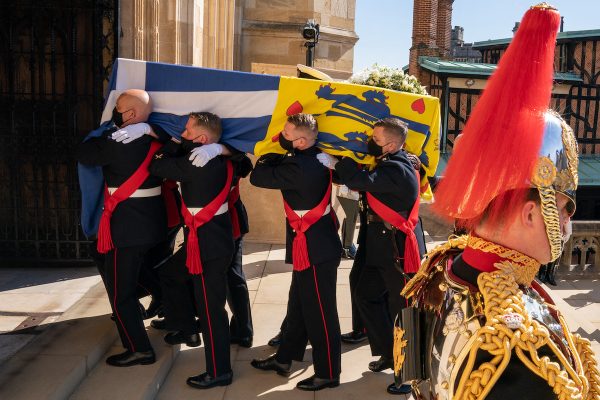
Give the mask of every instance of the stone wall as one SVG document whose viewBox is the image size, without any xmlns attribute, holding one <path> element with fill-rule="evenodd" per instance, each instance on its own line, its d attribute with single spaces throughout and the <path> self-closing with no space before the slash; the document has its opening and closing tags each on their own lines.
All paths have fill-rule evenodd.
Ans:
<svg viewBox="0 0 600 400">
<path fill-rule="evenodd" d="M 233 69 L 235 6 L 231 0 L 121 0 L 121 32 L 119 44 L 119 56 L 127 58 L 227 69 Z"/>
<path fill-rule="evenodd" d="M 314 66 L 327 72 L 333 71 L 342 78 L 351 76 L 353 65 L 353 49 L 358 37 L 354 31 L 355 0 L 317 0 L 313 1 L 301 0 L 247 0 L 239 3 L 236 9 L 236 20 L 241 22 L 240 32 L 236 35 L 236 53 L 235 69 L 250 71 L 252 63 L 279 64 L 295 65 L 305 63 L 306 56 L 305 40 L 300 31 L 308 19 L 315 19 L 320 25 L 320 39 L 315 49 Z"/>
<path fill-rule="evenodd" d="M 562 278 L 573 279 L 598 278 L 600 275 L 600 221 L 573 221 L 573 232 L 569 240 L 566 244 L 562 255 L 560 259 L 560 267 L 557 273 Z"/>
<path fill-rule="evenodd" d="M 308 19 L 315 19 L 320 25 L 320 40 L 316 47 L 314 65 L 336 79 L 347 79 L 353 72 L 353 49 L 358 37 L 354 31 L 355 0 L 121 0 L 121 32 L 119 44 L 119 57 L 191 65 L 223 69 L 230 69 L 284 75 L 296 75 L 296 64 L 305 64 L 306 50 L 301 30 Z M 274 243 L 283 243 L 285 236 L 284 217 L 280 192 L 252 187 L 247 180 L 242 180 L 241 194 L 249 213 L 251 231 L 247 240 Z"/>
</svg>

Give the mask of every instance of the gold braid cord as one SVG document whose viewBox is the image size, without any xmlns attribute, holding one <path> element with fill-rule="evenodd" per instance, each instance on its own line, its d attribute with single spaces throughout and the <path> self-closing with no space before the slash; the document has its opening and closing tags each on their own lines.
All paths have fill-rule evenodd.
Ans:
<svg viewBox="0 0 600 400">
<path fill-rule="evenodd" d="M 445 261 L 452 250 L 457 252 L 464 250 L 467 244 L 467 240 L 468 236 L 451 236 L 447 242 L 437 246 L 425 255 L 425 258 L 419 270 L 416 274 L 405 286 L 401 294 L 403 297 L 417 299 L 425 290 L 433 275 L 437 272 L 439 272 L 437 267 L 445 265 Z"/>
<path fill-rule="evenodd" d="M 585 376 L 589 383 L 589 391 L 587 397 L 590 400 L 600 400 L 600 375 L 594 353 L 591 348 L 591 344 L 589 340 L 581 337 L 579 334 L 573 334 L 573 337 L 575 344 L 576 351 L 580 358 Z"/>
<path fill-rule="evenodd" d="M 556 202 L 556 191 L 551 187 L 537 187 L 540 194 L 542 215 L 545 223 L 546 231 L 550 246 L 552 260 L 555 260 L 559 258 L 562 252 L 562 237 L 559 219 L 559 214 Z"/>
<path fill-rule="evenodd" d="M 495 254 L 502 258 L 510 261 L 515 266 L 514 271 L 515 272 L 514 276 L 517 283 L 529 287 L 534 279 L 540 268 L 540 263 L 536 260 L 524 254 L 478 237 L 476 236 L 469 236 L 467 244 L 468 247 L 487 253 Z"/>
<path fill-rule="evenodd" d="M 531 318 L 525 308 L 520 290 L 514 276 L 514 269 L 518 268 L 509 262 L 505 261 L 495 265 L 499 270 L 492 272 L 479 274 L 478 285 L 484 299 L 486 324 L 477 330 L 473 346 L 470 350 L 455 394 L 454 399 L 484 399 L 490 392 L 510 362 L 513 352 L 526 367 L 546 381 L 556 394 L 558 399 L 565 400 L 571 399 L 578 400 L 588 399 L 587 392 L 588 387 L 586 377 L 577 373 L 571 366 L 569 361 L 550 337 L 547 328 Z M 538 357 L 538 350 L 546 345 L 554 354 L 560 363 L 553 362 L 547 357 Z M 476 357 L 479 351 L 487 351 L 492 357 L 491 361 L 475 366 Z"/>
</svg>

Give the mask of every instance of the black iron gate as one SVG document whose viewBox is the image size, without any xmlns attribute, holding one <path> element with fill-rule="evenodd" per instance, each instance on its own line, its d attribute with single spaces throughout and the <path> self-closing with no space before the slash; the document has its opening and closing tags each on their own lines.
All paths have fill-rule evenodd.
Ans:
<svg viewBox="0 0 600 400">
<path fill-rule="evenodd" d="M 118 0 L 15 0 L 0 2 L 0 266 L 79 261 L 87 258 L 87 243 L 79 228 L 80 198 L 74 154 L 74 148 L 84 135 L 98 124 L 102 107 L 104 88 L 113 61 L 117 55 L 118 41 L 117 28 Z"/>
</svg>

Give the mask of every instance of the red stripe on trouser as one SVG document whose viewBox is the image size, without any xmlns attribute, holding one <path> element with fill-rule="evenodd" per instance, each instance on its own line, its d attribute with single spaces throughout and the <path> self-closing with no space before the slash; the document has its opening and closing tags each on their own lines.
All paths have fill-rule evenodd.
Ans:
<svg viewBox="0 0 600 400">
<path fill-rule="evenodd" d="M 329 338 L 328 331 L 321 301 L 317 280 L 316 273 L 316 269 L 313 264 L 313 273 L 316 291 L 319 304 L 325 332 L 327 345 L 327 349 L 329 366 L 330 375 L 330 379 L 333 379 L 332 366 Z"/>
<path fill-rule="evenodd" d="M 213 367 L 213 378 L 217 378 L 216 367 L 216 363 L 214 345 L 213 335 L 212 331 L 211 320 L 208 305 L 206 291 L 204 278 L 204 274 L 200 273 L 202 281 L 203 292 L 205 303 L 206 312 L 208 324 L 210 341 L 211 343 L 211 348 Z"/>
<path fill-rule="evenodd" d="M 113 308 L 118 320 L 121 325 L 124 332 L 130 344 L 132 352 L 135 352 L 135 348 L 121 319 L 117 307 L 117 250 L 115 247 L 114 252 L 114 289 Z"/>
</svg>

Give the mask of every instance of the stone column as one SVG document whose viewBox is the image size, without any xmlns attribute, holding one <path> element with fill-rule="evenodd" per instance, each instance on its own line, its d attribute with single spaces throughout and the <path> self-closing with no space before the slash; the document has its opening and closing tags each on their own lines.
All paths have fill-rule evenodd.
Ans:
<svg viewBox="0 0 600 400">
<path fill-rule="evenodd" d="M 145 55 L 145 28 L 144 23 L 145 19 L 144 6 L 144 0 L 121 0 L 120 5 L 120 14 L 119 51 L 119 57 L 138 59 L 144 59 Z"/>
<path fill-rule="evenodd" d="M 204 7 L 203 54 L 203 66 L 212 68 L 229 69 L 233 69 L 233 56 L 235 9 L 233 1 L 227 0 L 204 0 Z"/>
<path fill-rule="evenodd" d="M 149 16 L 148 21 L 148 27 L 147 54 L 146 61 L 159 61 L 160 47 L 160 30 L 161 26 L 160 21 L 160 0 L 150 0 L 148 3 L 148 12 Z"/>
<path fill-rule="evenodd" d="M 119 56 L 126 58 L 203 66 L 203 60 L 205 15 L 204 10 L 209 0 L 121 0 L 121 33 L 119 43 Z M 234 7 L 230 2 L 223 2 L 223 5 Z M 218 27 L 219 22 L 214 20 L 213 25 Z M 233 52 L 233 43 L 228 48 Z"/>
</svg>

